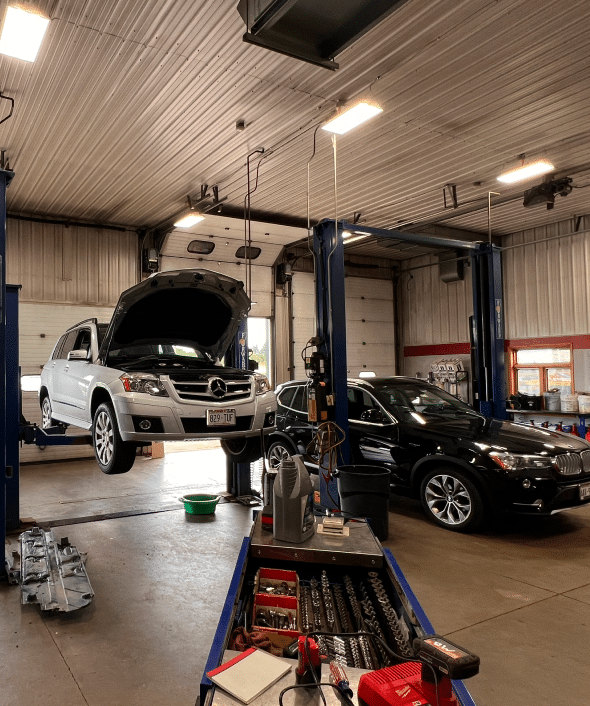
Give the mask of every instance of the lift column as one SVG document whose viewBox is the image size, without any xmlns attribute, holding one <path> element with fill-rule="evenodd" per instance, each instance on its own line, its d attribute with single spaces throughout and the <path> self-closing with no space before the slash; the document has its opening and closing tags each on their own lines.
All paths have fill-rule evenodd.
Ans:
<svg viewBox="0 0 590 706">
<path fill-rule="evenodd" d="M 350 454 L 348 438 L 348 413 L 347 380 L 345 293 L 344 250 L 342 236 L 342 221 L 337 226 L 333 220 L 325 220 L 314 227 L 313 243 L 316 275 L 316 303 L 317 337 L 321 340 L 318 349 L 324 356 L 326 363 L 324 379 L 328 395 L 334 396 L 335 402 L 333 419 L 346 435 L 344 441 L 338 449 L 338 455 L 342 457 L 344 465 L 349 462 Z M 332 479 L 326 482 L 320 469 L 320 500 L 323 507 L 330 508 L 338 507 L 333 502 L 339 500 L 336 481 Z"/>
<path fill-rule="evenodd" d="M 504 313 L 502 284 L 501 249 L 490 243 L 480 243 L 476 252 L 471 255 L 473 294 L 473 306 L 474 314 L 471 320 L 471 339 L 475 406 L 483 415 L 499 419 L 506 419 L 506 387 L 504 349 Z"/>
<path fill-rule="evenodd" d="M 251 480 L 251 471 L 249 463 L 234 463 L 226 458 L 226 491 L 237 497 L 252 495 Z M 248 370 L 248 366 L 247 325 L 247 319 L 240 324 L 233 347 L 234 351 L 234 367 L 244 370 Z"/>
<path fill-rule="evenodd" d="M 7 521 L 10 521 L 11 529 L 14 525 L 14 484 L 12 479 L 14 468 L 14 445 L 16 449 L 18 469 L 18 427 L 13 437 L 11 426 L 7 421 L 9 415 L 14 413 L 14 399 L 8 400 L 8 393 L 12 398 L 14 390 L 10 386 L 11 364 L 7 355 L 7 347 L 11 342 L 7 333 L 7 318 L 6 255 L 6 190 L 15 173 L 2 169 L 0 173 L 0 474 L 1 478 L 0 489 L 0 539 L 2 546 L 2 561 L 0 565 L 0 579 L 7 578 L 7 567 L 5 559 L 5 544 Z M 17 489 L 16 504 L 16 521 L 18 526 L 18 491 Z M 7 513 L 7 499 L 11 511 L 9 519 Z M 15 420 L 18 426 L 18 414 Z"/>
</svg>

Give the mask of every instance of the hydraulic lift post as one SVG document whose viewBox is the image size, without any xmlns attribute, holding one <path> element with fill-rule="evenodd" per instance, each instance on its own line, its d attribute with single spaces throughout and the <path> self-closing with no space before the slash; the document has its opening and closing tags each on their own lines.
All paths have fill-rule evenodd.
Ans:
<svg viewBox="0 0 590 706">
<path fill-rule="evenodd" d="M 12 425 L 8 420 L 10 415 L 14 415 L 15 404 L 18 410 L 18 396 L 15 403 L 13 385 L 8 382 L 15 356 L 8 354 L 8 346 L 14 343 L 12 334 L 7 331 L 8 307 L 6 277 L 6 190 L 14 176 L 14 172 L 2 169 L 0 173 L 0 472 L 2 476 L 0 503 L 0 539 L 2 543 L 2 561 L 0 565 L 0 579 L 6 579 L 8 575 L 5 554 L 6 527 L 8 523 L 13 529 L 14 521 L 14 508 L 16 502 L 17 525 L 18 523 L 18 432 L 12 436 Z M 12 445 L 16 445 L 16 467 L 14 463 L 14 449 Z M 17 475 L 16 485 L 14 481 L 15 468 Z M 19 417 L 17 412 L 16 416 L 17 426 Z M 16 500 L 14 496 L 16 486 Z"/>
<path fill-rule="evenodd" d="M 318 350 L 323 354 L 325 362 L 324 381 L 329 395 L 334 395 L 334 421 L 347 435 L 338 450 L 345 463 L 349 462 L 347 380 L 344 243 L 340 234 L 344 231 L 392 240 L 463 251 L 469 253 L 472 271 L 474 317 L 474 344 L 475 362 L 472 374 L 479 386 L 474 406 L 483 414 L 500 419 L 506 419 L 503 305 L 501 262 L 501 249 L 489 243 L 464 241 L 395 230 L 386 230 L 350 224 L 340 220 L 337 228 L 334 220 L 323 220 L 313 228 L 313 246 L 315 266 L 317 336 L 320 341 Z M 321 504 L 328 508 L 335 506 L 331 498 L 337 498 L 336 482 L 332 480 L 327 483 L 319 473 Z"/>
<path fill-rule="evenodd" d="M 234 463 L 228 458 L 226 458 L 226 491 L 237 497 L 252 495 L 251 480 L 251 472 L 249 463 Z M 234 356 L 234 367 L 244 370 L 248 370 L 247 322 L 246 318 L 240 325 L 233 346 Z"/>
</svg>

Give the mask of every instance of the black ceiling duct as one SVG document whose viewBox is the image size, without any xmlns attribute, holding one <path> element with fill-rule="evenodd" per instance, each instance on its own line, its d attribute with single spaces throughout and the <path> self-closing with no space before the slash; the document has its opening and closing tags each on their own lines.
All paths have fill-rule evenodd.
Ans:
<svg viewBox="0 0 590 706">
<path fill-rule="evenodd" d="M 404 4 L 406 0 L 240 0 L 237 8 L 247 26 L 247 33 L 242 37 L 245 41 L 333 70 L 337 69 L 338 65 L 333 58 L 376 25 L 390 13 Z"/>
</svg>

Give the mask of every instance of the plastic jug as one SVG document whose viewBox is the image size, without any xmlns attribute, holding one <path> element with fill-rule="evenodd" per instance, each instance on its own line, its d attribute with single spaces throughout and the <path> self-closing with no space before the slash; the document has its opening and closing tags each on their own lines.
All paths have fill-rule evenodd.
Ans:
<svg viewBox="0 0 590 706">
<path fill-rule="evenodd" d="M 284 458 L 279 465 L 277 476 L 273 486 L 273 537 L 278 540 L 294 543 L 301 543 L 310 537 L 314 532 L 313 495 L 313 484 L 300 454 L 290 458 Z"/>
</svg>

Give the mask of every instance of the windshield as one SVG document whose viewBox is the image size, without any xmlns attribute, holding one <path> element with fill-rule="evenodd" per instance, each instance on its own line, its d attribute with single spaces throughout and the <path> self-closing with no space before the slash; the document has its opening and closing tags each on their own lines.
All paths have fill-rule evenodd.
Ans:
<svg viewBox="0 0 590 706">
<path fill-rule="evenodd" d="M 478 413 L 462 401 L 435 386 L 417 383 L 398 383 L 394 385 L 384 385 L 378 388 L 378 395 L 388 409 L 400 420 L 410 422 L 426 423 L 429 419 L 445 419 L 472 416 L 481 417 Z"/>
</svg>

